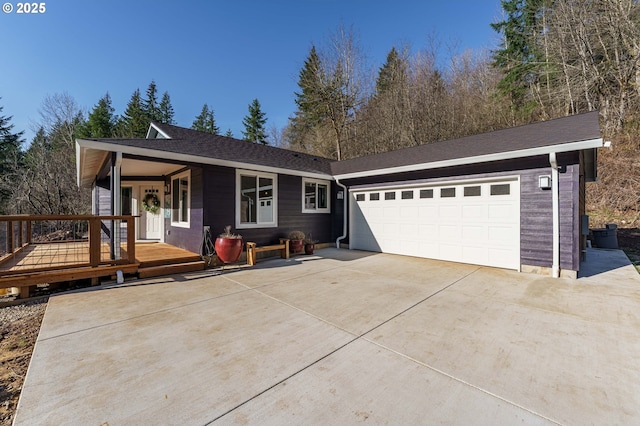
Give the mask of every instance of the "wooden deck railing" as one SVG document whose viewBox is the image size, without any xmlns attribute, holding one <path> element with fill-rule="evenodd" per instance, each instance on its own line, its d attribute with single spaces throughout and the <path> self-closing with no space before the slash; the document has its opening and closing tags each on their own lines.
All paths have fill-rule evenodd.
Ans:
<svg viewBox="0 0 640 426">
<path fill-rule="evenodd" d="M 0 276 L 4 277 L 19 274 L 82 267 L 96 267 L 107 265 L 132 264 L 136 262 L 135 251 L 135 216 L 60 215 L 14 215 L 12 216 L 0 216 Z"/>
</svg>

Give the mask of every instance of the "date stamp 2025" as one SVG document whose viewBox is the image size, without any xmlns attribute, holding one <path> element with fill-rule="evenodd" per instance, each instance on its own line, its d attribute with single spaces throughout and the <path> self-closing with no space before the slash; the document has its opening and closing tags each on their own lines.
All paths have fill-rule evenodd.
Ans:
<svg viewBox="0 0 640 426">
<path fill-rule="evenodd" d="M 20 2 L 13 4 L 9 2 L 2 3 L 2 11 L 6 14 L 10 14 L 14 12 L 14 10 L 16 14 L 44 14 L 47 10 L 45 2 L 38 2 L 24 3 Z"/>
</svg>

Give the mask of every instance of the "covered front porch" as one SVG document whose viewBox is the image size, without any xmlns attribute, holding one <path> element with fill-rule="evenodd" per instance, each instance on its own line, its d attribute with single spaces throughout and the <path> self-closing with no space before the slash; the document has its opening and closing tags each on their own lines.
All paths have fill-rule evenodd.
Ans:
<svg viewBox="0 0 640 426">
<path fill-rule="evenodd" d="M 100 279 L 117 276 L 118 272 L 143 277 L 149 277 L 204 269 L 204 263 L 199 254 L 162 242 L 136 240 L 135 216 L 39 216 L 20 215 L 16 216 L 0 216 L 0 292 L 12 291 L 22 298 L 29 296 L 37 285 L 90 279 L 92 284 L 98 284 Z"/>
</svg>

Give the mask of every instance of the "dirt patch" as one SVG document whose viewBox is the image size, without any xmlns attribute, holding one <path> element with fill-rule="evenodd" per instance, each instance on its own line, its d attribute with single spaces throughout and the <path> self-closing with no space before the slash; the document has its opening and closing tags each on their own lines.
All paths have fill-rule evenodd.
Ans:
<svg viewBox="0 0 640 426">
<path fill-rule="evenodd" d="M 40 302 L 13 306 L 0 307 L 0 425 L 11 425 L 25 377 L 47 304 L 45 300 Z"/>
<path fill-rule="evenodd" d="M 640 228 L 618 228 L 617 235 L 619 247 L 624 251 L 640 273 Z"/>
</svg>

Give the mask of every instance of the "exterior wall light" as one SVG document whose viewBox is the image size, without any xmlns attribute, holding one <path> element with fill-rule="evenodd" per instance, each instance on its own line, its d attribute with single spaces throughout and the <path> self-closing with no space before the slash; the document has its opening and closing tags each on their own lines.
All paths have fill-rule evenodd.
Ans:
<svg viewBox="0 0 640 426">
<path fill-rule="evenodd" d="M 539 176 L 539 188 L 546 190 L 551 189 L 552 185 L 552 180 L 550 175 L 541 175 L 543 176 Z"/>
</svg>

